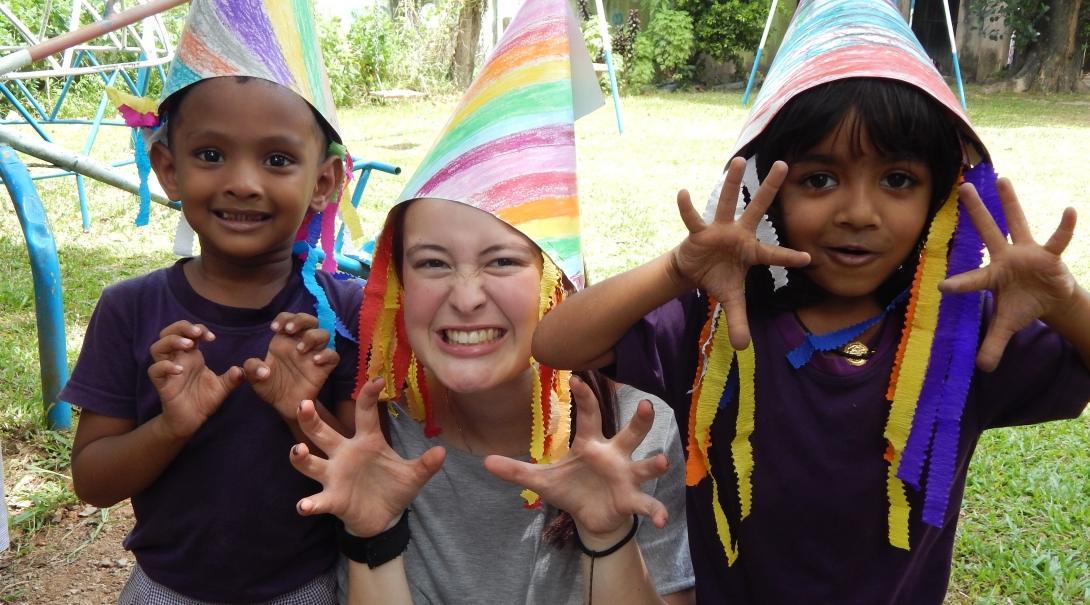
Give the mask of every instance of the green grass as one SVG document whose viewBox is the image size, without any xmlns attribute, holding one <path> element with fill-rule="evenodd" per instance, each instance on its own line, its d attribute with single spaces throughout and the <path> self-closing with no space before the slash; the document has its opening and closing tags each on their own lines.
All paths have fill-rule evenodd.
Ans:
<svg viewBox="0 0 1090 605">
<path fill-rule="evenodd" d="M 1090 603 L 1090 451 L 1090 420 L 1086 415 L 1077 421 L 989 432 L 982 438 L 969 475 L 948 602 L 953 603 Z M 676 190 L 688 187 L 701 208 L 745 116 L 738 93 L 678 93 L 623 99 L 625 134 L 619 137 L 609 105 L 578 122 L 577 131 L 585 250 L 592 277 L 599 279 L 642 263 L 676 244 L 684 230 L 674 208 Z M 40 429 L 42 413 L 31 280 L 25 249 L 14 212 L 6 201 L 0 205 L 0 309 L 0 438 L 3 442 L 9 497 L 33 502 L 16 511 L 18 547 L 32 543 L 25 537 L 49 520 L 51 508 L 71 500 L 65 479 L 68 439 Z M 987 95 L 972 86 L 968 91 L 969 113 L 993 155 L 997 169 L 1013 181 L 1036 235 L 1047 238 L 1065 206 L 1073 206 L 1090 219 L 1090 182 L 1082 165 L 1090 147 L 1090 96 L 1033 97 L 1004 94 Z M 86 323 L 104 284 L 169 264 L 175 213 L 154 207 L 151 226 L 139 230 L 131 225 L 137 209 L 133 196 L 91 184 L 92 232 L 83 234 L 72 181 L 43 182 L 42 194 L 57 239 L 63 272 L 69 361 L 75 361 Z M 402 176 L 374 174 L 361 213 L 369 229 L 376 231 L 388 207 L 428 149 L 456 101 L 448 98 L 365 108 L 342 113 L 341 120 L 354 154 L 403 166 Z M 1082 284 L 1090 284 L 1090 231 L 1084 224 L 1064 257 Z M 111 160 L 126 154 L 123 132 L 107 131 L 95 152 L 98 157 Z M 69 145 L 78 148 L 82 139 L 72 134 Z M 9 490 L 18 484 L 27 488 L 14 494 Z"/>
</svg>

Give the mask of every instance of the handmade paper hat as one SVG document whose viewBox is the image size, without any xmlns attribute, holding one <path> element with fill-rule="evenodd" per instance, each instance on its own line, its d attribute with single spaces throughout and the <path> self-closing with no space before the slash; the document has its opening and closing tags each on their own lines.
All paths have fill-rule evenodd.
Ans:
<svg viewBox="0 0 1090 605">
<path fill-rule="evenodd" d="M 283 86 L 306 100 L 317 112 L 334 141 L 328 151 L 347 161 L 342 192 L 351 176 L 351 158 L 343 145 L 310 2 L 306 0 L 192 0 L 187 18 L 159 100 L 136 97 L 111 88 L 108 92 L 129 125 L 142 131 L 135 139 L 137 165 L 141 183 L 141 206 L 136 225 L 146 225 L 149 217 L 150 199 L 147 183 L 150 166 L 147 150 L 151 143 L 163 140 L 159 109 L 167 107 L 175 94 L 189 86 L 210 78 L 236 76 L 260 78 Z M 336 271 L 333 234 L 340 199 L 339 195 L 322 213 L 308 214 L 299 230 L 297 252 L 307 259 L 306 276 L 318 257 L 308 253 L 320 240 L 324 255 L 322 269 Z M 334 318 L 321 288 L 311 280 L 305 280 L 309 291 L 319 300 L 318 318 L 333 338 Z M 352 204 L 346 204 L 342 211 L 346 225 L 355 233 L 361 230 Z M 178 232 L 189 239 L 188 250 L 192 249 L 192 232 L 182 217 Z M 188 248 L 176 241 L 175 250 Z M 259 110 L 260 98 L 254 100 L 255 110 Z"/>
<path fill-rule="evenodd" d="M 580 241 L 575 152 L 574 121 L 604 103 L 582 35 L 566 0 L 526 0 L 436 141 L 396 202 L 435 198 L 462 203 L 492 214 L 527 236 L 542 250 L 544 262 L 540 313 L 545 313 L 566 294 L 565 279 L 575 288 L 583 286 L 583 261 Z M 422 368 L 412 355 L 405 337 L 400 306 L 401 288 L 396 269 L 391 267 L 393 228 L 390 217 L 378 241 L 361 311 L 360 377 L 384 376 L 387 384 L 384 399 L 395 399 L 407 382 L 410 407 L 431 436 L 436 434 Z M 530 450 L 532 459 L 544 463 L 558 458 L 567 449 L 568 412 L 567 375 L 539 365 L 535 374 L 533 439 Z"/>
<path fill-rule="evenodd" d="M 922 521 L 942 527 L 954 478 L 961 417 L 974 367 L 981 317 L 981 293 L 940 295 L 937 285 L 943 279 L 981 266 L 983 242 L 966 213 L 959 213 L 956 183 L 929 226 L 911 289 L 891 303 L 887 311 L 907 300 L 905 322 L 887 393 L 892 408 L 884 434 L 889 472 L 887 480 L 889 543 L 909 550 L 909 507 L 904 484 L 920 489 L 927 466 Z M 983 160 L 962 173 L 963 180 L 973 183 L 1001 229 L 1006 230 L 995 186 L 996 175 L 966 115 L 894 5 L 886 0 L 800 0 L 796 13 L 734 149 L 733 156 L 757 138 L 789 100 L 819 85 L 851 78 L 883 78 L 911 84 L 930 96 L 957 119 L 967 161 Z M 732 350 L 727 335 L 725 315 L 717 304 L 701 335 L 703 368 L 694 385 L 688 440 L 687 482 L 690 486 L 710 479 L 714 494 L 719 490 L 710 471 L 711 426 L 719 409 L 734 398 L 738 405 L 736 436 L 731 446 L 738 482 L 738 498 L 743 522 L 750 512 L 754 459 L 749 440 L 755 426 L 754 349 Z M 814 352 L 839 349 L 881 319 L 882 315 L 827 335 L 810 335 L 787 359 L 797 369 L 806 364 Z M 741 547 L 733 542 L 730 527 L 717 498 L 713 498 L 719 536 L 729 564 L 735 562 Z M 735 215 L 744 209 L 747 190 L 754 193 L 758 185 L 755 158 L 749 157 Z M 779 244 L 772 223 L 764 216 L 757 235 L 765 243 Z M 723 181 L 722 176 L 705 212 L 706 221 L 713 215 Z M 773 267 L 776 288 L 786 283 L 786 270 Z"/>
</svg>

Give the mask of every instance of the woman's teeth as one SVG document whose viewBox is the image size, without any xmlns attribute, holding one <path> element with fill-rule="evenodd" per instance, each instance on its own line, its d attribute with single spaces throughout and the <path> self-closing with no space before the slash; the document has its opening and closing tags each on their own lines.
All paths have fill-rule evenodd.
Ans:
<svg viewBox="0 0 1090 605">
<path fill-rule="evenodd" d="M 444 330 L 443 335 L 445 341 L 449 343 L 465 345 L 476 344 L 491 342 L 498 339 L 504 335 L 505 331 L 501 329 L 491 328 L 490 329 L 474 330 L 470 331 L 458 330 Z"/>
</svg>

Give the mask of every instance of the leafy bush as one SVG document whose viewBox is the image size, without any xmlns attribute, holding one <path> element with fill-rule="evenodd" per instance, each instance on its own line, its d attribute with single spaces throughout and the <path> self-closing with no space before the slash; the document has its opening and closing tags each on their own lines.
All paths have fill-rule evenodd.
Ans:
<svg viewBox="0 0 1090 605">
<path fill-rule="evenodd" d="M 637 48 L 640 45 L 639 38 L 646 37 L 650 42 L 650 49 L 653 54 L 655 67 L 666 80 L 673 81 L 687 77 L 692 71 L 690 62 L 694 47 L 694 38 L 693 21 L 689 14 L 683 11 L 668 9 L 662 9 L 653 14 L 646 30 L 637 37 Z"/>
<path fill-rule="evenodd" d="M 331 90 L 336 104 L 343 107 L 351 106 L 366 98 L 369 91 L 383 86 L 383 82 L 389 79 L 389 60 L 392 53 L 391 45 L 394 34 L 394 23 L 385 11 L 377 10 L 364 14 L 356 15 L 347 27 L 338 17 L 322 19 L 320 23 L 320 32 L 322 52 L 330 79 Z"/>
<path fill-rule="evenodd" d="M 686 12 L 692 17 L 695 50 L 722 61 L 733 61 L 741 72 L 741 53 L 752 50 L 758 44 L 768 8 L 767 2 L 754 2 L 747 0 L 677 0 L 676 8 Z"/>
</svg>

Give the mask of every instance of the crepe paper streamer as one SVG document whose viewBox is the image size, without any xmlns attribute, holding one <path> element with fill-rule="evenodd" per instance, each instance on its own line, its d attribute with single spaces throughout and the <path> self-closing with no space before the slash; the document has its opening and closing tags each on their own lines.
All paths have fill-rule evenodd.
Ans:
<svg viewBox="0 0 1090 605">
<path fill-rule="evenodd" d="M 541 377 L 539 372 L 532 372 L 532 385 L 531 389 L 532 399 L 532 425 L 530 449 L 530 454 L 531 462 L 535 463 L 541 460 L 544 455 L 544 417 L 542 407 L 542 396 L 541 392 L 542 388 Z"/>
<path fill-rule="evenodd" d="M 334 320 L 336 333 L 346 340 L 347 340 L 353 343 L 358 343 L 358 339 L 356 337 L 348 328 L 338 316 L 334 316 Z"/>
<path fill-rule="evenodd" d="M 926 263 L 926 257 L 921 256 L 918 261 L 916 269 L 910 289 L 910 293 L 901 334 L 898 344 L 885 397 L 889 401 L 893 400 L 905 351 L 909 340 L 908 336 L 911 331 L 915 314 L 916 305 Z"/>
<path fill-rule="evenodd" d="M 947 294 L 940 298 L 937 323 L 929 362 L 909 434 L 897 472 L 899 478 L 919 490 L 925 458 L 930 445 L 937 416 L 944 399 L 953 352 L 953 344 L 962 314 L 960 310 L 964 296 Z M 966 242 L 964 224 L 968 218 L 966 213 L 959 213 L 958 222 L 950 247 L 947 271 L 947 277 L 979 266 L 981 242 L 977 236 L 975 255 L 971 242 Z M 956 181 L 944 204 L 957 206 L 957 185 Z"/>
<path fill-rule="evenodd" d="M 330 305 L 328 298 L 324 290 L 317 282 L 315 275 L 317 268 L 317 255 L 308 250 L 304 264 L 301 270 L 301 275 L 304 286 L 315 300 L 315 310 L 319 328 L 326 330 L 329 335 L 326 347 L 335 350 L 336 316 Z"/>
<path fill-rule="evenodd" d="M 375 376 L 369 360 L 374 357 L 375 340 L 378 318 L 385 310 L 382 304 L 368 304 L 368 301 L 383 301 L 385 297 L 385 290 L 391 256 L 389 250 L 392 245 L 392 230 L 386 229 L 383 233 L 377 247 L 382 254 L 376 254 L 364 292 L 363 303 L 360 309 L 360 340 L 357 385 L 352 397 L 356 399 L 366 378 Z"/>
<path fill-rule="evenodd" d="M 177 225 L 175 231 L 173 247 L 173 253 L 178 256 L 183 257 L 194 257 L 194 239 L 195 233 L 185 217 L 184 212 L 179 212 Z"/>
<path fill-rule="evenodd" d="M 407 393 L 408 409 L 411 417 L 421 423 L 424 419 L 423 389 L 426 388 L 426 377 L 421 366 L 416 358 L 415 353 L 411 353 L 410 358 L 410 370 L 407 376 Z"/>
<path fill-rule="evenodd" d="M 748 347 L 735 352 L 738 371 L 738 380 L 739 390 L 735 437 L 731 444 L 732 457 L 738 482 L 738 494 L 740 505 L 740 518 L 745 519 L 750 514 L 752 499 L 752 485 L 751 481 L 754 465 L 752 444 L 750 439 L 755 427 L 755 342 Z"/>
<path fill-rule="evenodd" d="M 337 265 L 335 257 L 334 242 L 336 223 L 337 209 L 340 204 L 335 202 L 327 205 L 322 213 L 321 230 L 320 237 L 321 247 L 325 255 L 323 262 L 322 269 L 332 273 L 337 271 Z"/>
<path fill-rule="evenodd" d="M 700 466 L 686 478 L 687 485 L 694 486 L 710 472 L 710 460 L 707 454 L 711 444 L 710 430 L 719 409 L 719 402 L 729 374 L 734 363 L 734 351 L 730 344 L 725 315 L 719 306 L 720 312 L 708 322 L 712 322 L 712 344 L 705 373 L 701 382 L 699 400 L 693 412 L 695 416 L 692 441 L 696 445 Z M 688 471 L 693 466 L 687 466 Z"/>
<path fill-rule="evenodd" d="M 718 486 L 713 477 L 712 482 L 712 499 L 713 515 L 715 520 L 717 535 L 723 548 L 729 566 L 733 565 L 736 561 L 738 557 L 738 549 L 735 547 L 731 532 L 729 523 L 719 499 L 719 491 Z"/>
<path fill-rule="evenodd" d="M 806 334 L 802 343 L 787 353 L 787 358 L 793 368 L 798 369 L 807 364 L 815 351 L 827 352 L 838 349 L 854 339 L 869 328 L 879 322 L 895 307 L 907 299 L 909 291 L 907 290 L 900 294 L 884 308 L 882 312 L 875 316 L 833 332 L 822 335 Z"/>
<path fill-rule="evenodd" d="M 157 126 L 159 122 L 158 115 L 158 102 L 152 98 L 133 95 L 111 86 L 105 92 L 111 103 L 120 110 L 129 127 L 150 127 Z M 126 113 L 136 117 L 142 121 L 147 121 L 146 116 L 151 115 L 153 123 L 139 123 L 135 124 L 128 121 L 129 117 Z"/>
<path fill-rule="evenodd" d="M 908 511 L 901 508 L 909 506 L 903 492 L 903 485 L 893 486 L 894 482 L 901 483 L 896 474 L 916 409 L 929 360 L 936 328 L 940 295 L 937 285 L 946 276 L 947 254 L 957 215 L 957 204 L 944 204 L 932 221 L 921 260 L 923 264 L 919 287 L 915 289 L 915 307 L 904 353 L 899 368 L 890 412 L 883 435 L 892 448 L 895 457 L 887 492 L 889 499 L 889 539 L 891 545 L 908 549 Z"/>
<path fill-rule="evenodd" d="M 149 222 L 151 197 L 148 179 L 151 171 L 151 163 L 143 137 L 138 135 L 133 137 L 135 161 L 139 179 L 139 210 L 135 222 L 135 226 L 146 226 Z"/>
<path fill-rule="evenodd" d="M 700 345 L 699 355 L 700 361 L 700 368 L 694 380 L 691 397 L 687 431 L 686 457 L 686 485 L 695 486 L 707 475 L 709 466 L 702 452 L 702 446 L 698 438 L 697 424 L 698 412 L 706 408 L 701 408 L 700 402 L 703 395 L 708 364 L 710 358 L 712 331 L 719 306 L 714 300 L 709 300 L 709 315 L 702 327 L 698 341 Z M 714 382 L 709 384 L 709 388 L 718 388 Z"/>
</svg>

